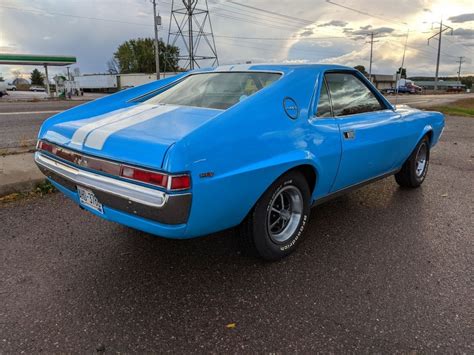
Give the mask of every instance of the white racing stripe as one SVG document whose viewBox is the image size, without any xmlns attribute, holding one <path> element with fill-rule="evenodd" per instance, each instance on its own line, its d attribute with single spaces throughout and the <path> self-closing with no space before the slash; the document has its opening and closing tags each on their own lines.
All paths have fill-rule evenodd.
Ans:
<svg viewBox="0 0 474 355">
<path fill-rule="evenodd" d="M 108 113 L 104 115 L 99 116 L 90 123 L 85 124 L 76 130 L 71 139 L 71 143 L 77 145 L 82 145 L 89 134 L 94 130 L 108 124 L 114 123 L 123 119 L 126 119 L 137 114 L 139 114 L 156 106 L 153 105 L 145 104 L 141 104 L 131 109 L 120 110 L 120 112 L 113 114 Z M 80 120 L 73 122 L 76 123 L 80 123 Z M 89 121 L 91 119 L 85 119 Z"/>
<path fill-rule="evenodd" d="M 102 149 L 105 142 L 111 135 L 121 130 L 146 121 L 154 118 L 167 112 L 173 111 L 179 107 L 177 106 L 153 106 L 153 108 L 122 120 L 112 122 L 112 123 L 103 125 L 89 133 L 84 143 L 85 146 L 96 149 Z"/>
</svg>

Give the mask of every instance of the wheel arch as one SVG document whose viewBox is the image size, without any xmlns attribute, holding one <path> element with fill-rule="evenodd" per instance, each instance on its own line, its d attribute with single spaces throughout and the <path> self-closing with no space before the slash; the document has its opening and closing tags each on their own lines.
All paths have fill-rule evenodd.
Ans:
<svg viewBox="0 0 474 355">
<path fill-rule="evenodd" d="M 308 184 L 311 193 L 312 195 L 316 187 L 317 177 L 318 176 L 316 168 L 313 165 L 309 164 L 302 164 L 294 167 L 290 169 L 281 175 L 279 176 L 281 176 L 291 171 L 297 171 L 301 173 L 305 178 Z"/>
<path fill-rule="evenodd" d="M 430 125 L 426 125 L 423 129 L 416 142 L 416 143 L 415 147 L 425 136 L 428 136 L 430 147 L 433 141 L 433 137 L 434 131 L 432 126 Z"/>
</svg>

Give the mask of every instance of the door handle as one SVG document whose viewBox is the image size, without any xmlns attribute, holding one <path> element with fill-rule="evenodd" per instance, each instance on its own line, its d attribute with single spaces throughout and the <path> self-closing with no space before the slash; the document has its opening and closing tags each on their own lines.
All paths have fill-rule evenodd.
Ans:
<svg viewBox="0 0 474 355">
<path fill-rule="evenodd" d="M 343 134 L 345 139 L 355 139 L 355 134 L 354 130 L 347 130 L 349 131 L 344 131 Z"/>
</svg>

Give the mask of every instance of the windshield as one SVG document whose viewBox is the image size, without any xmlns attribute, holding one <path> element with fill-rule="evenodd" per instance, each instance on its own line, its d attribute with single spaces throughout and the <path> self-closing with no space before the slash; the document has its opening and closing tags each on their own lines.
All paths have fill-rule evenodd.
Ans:
<svg viewBox="0 0 474 355">
<path fill-rule="evenodd" d="M 147 103 L 156 104 L 166 104 L 201 107 L 217 109 L 226 109 L 260 90 L 278 80 L 281 74 L 277 73 L 259 72 L 223 72 L 219 73 L 206 73 L 190 75 L 167 90 L 146 101 Z"/>
</svg>

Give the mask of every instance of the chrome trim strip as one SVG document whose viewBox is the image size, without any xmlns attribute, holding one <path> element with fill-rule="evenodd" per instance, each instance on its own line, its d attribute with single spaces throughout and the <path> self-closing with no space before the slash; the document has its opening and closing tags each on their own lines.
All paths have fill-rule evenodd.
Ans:
<svg viewBox="0 0 474 355">
<path fill-rule="evenodd" d="M 70 166 L 49 157 L 39 152 L 35 152 L 35 162 L 42 167 L 51 171 L 66 179 L 71 181 L 79 185 L 92 188 L 145 205 L 156 208 L 161 208 L 166 204 L 169 195 L 161 191 L 130 183 L 105 176 L 96 174 Z"/>
<path fill-rule="evenodd" d="M 335 198 L 339 197 L 345 194 L 361 188 L 376 181 L 380 180 L 395 174 L 401 170 L 397 169 L 378 176 L 374 177 L 376 178 L 371 178 L 360 183 L 357 183 L 341 189 L 331 193 L 316 200 L 312 202 L 311 208 L 317 206 Z"/>
</svg>

